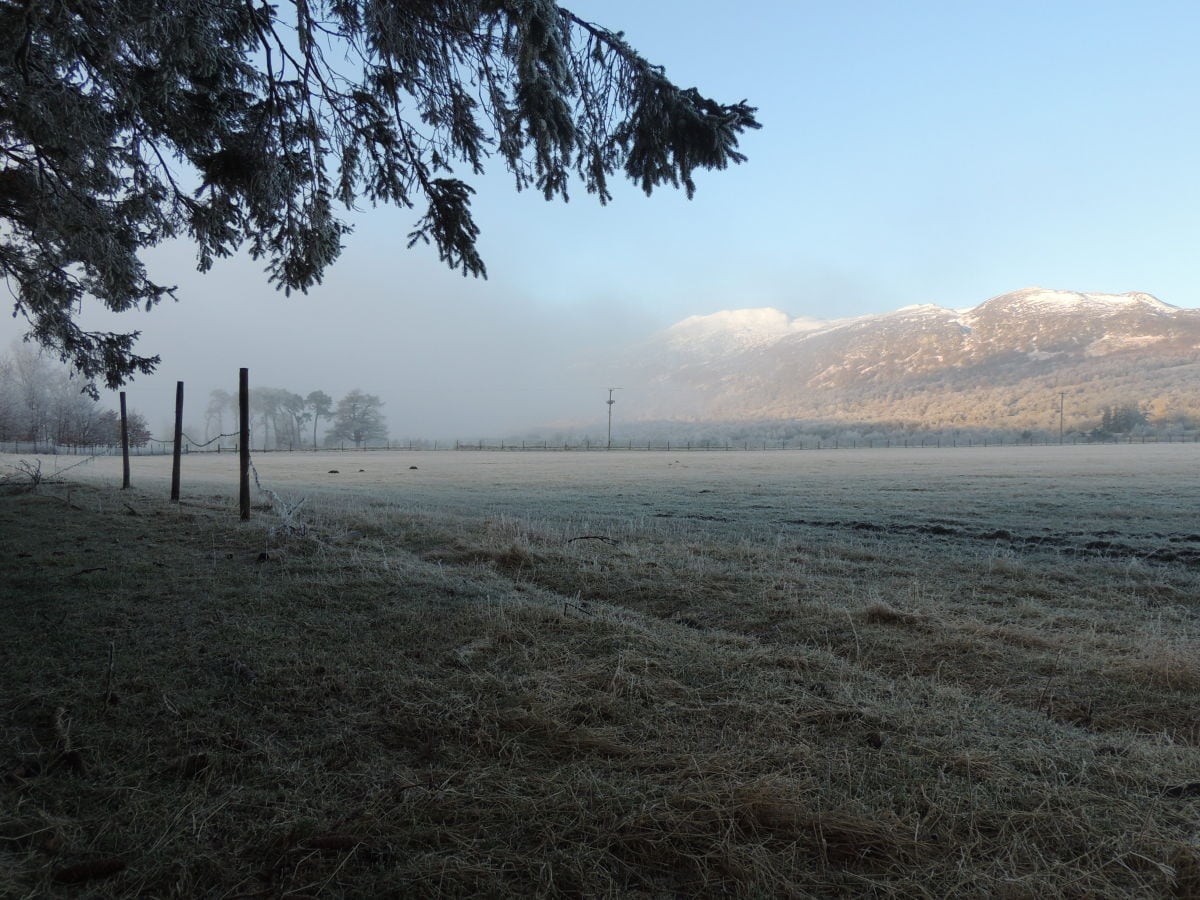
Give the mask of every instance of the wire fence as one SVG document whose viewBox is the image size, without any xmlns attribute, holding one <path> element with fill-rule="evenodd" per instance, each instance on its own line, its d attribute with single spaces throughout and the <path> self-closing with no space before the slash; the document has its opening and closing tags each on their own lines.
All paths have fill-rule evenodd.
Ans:
<svg viewBox="0 0 1200 900">
<path fill-rule="evenodd" d="M 595 441 L 588 438 L 554 441 L 474 440 L 434 441 L 413 439 L 355 446 L 342 444 L 317 448 L 292 446 L 268 448 L 252 447 L 254 453 L 372 452 L 387 451 L 420 452 L 432 451 L 489 452 L 753 452 L 789 450 L 816 451 L 866 449 L 979 448 L 988 447 L 1132 445 L 1200 443 L 1200 432 L 1161 435 L 1068 436 L 1062 439 L 1037 437 L 1019 438 L 942 437 L 793 439 L 777 440 L 653 440 Z M 121 446 L 60 444 L 44 441 L 0 441 L 0 454 L 121 456 Z M 184 438 L 181 453 L 238 453 L 238 443 L 222 443 L 223 439 L 237 435 L 221 435 L 201 443 Z M 173 441 L 153 439 L 140 446 L 130 448 L 130 456 L 171 456 L 174 448 Z"/>
<path fill-rule="evenodd" d="M 1040 438 L 913 437 L 905 438 L 811 438 L 783 440 L 753 440 L 615 441 L 611 442 L 590 440 L 550 442 L 490 441 L 456 441 L 451 449 L 462 451 L 618 451 L 705 452 L 808 450 L 895 449 L 1086 445 L 1200 443 L 1200 432 L 1192 434 L 1134 435 L 1100 437 L 1070 436 L 1062 439 Z M 396 447 L 392 449 L 422 449 L 418 447 Z"/>
</svg>

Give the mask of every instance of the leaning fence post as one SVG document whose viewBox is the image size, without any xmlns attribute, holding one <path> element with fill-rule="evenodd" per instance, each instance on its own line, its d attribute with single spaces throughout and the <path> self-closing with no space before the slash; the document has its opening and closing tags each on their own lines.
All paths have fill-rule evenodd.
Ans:
<svg viewBox="0 0 1200 900">
<path fill-rule="evenodd" d="M 172 474 L 171 491 L 170 501 L 178 503 L 180 499 L 181 453 L 182 437 L 182 425 L 184 394 L 184 382 L 178 380 L 176 394 Z"/>
<path fill-rule="evenodd" d="M 239 430 L 240 434 L 239 447 L 239 491 L 240 519 L 245 520 L 250 519 L 250 498 L 249 477 L 250 455 L 249 432 L 250 428 L 249 401 L 248 368 L 239 368 Z"/>
<path fill-rule="evenodd" d="M 128 489 L 130 485 L 130 470 L 128 429 L 126 399 L 126 392 L 120 391 L 121 436 L 123 463 L 123 480 L 122 489 Z"/>
</svg>

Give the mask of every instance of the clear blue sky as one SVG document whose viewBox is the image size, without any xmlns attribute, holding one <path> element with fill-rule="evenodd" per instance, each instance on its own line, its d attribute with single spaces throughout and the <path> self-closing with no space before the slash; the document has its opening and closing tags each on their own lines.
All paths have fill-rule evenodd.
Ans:
<svg viewBox="0 0 1200 900">
<path fill-rule="evenodd" d="M 490 280 L 467 280 L 442 268 L 431 249 L 403 249 L 414 213 L 380 208 L 358 215 L 344 256 L 318 291 L 286 299 L 266 286 L 257 265 L 241 259 L 221 264 L 207 277 L 194 275 L 190 248 L 166 248 L 154 256 L 161 276 L 181 285 L 181 303 L 112 322 L 114 327 L 143 329 L 142 350 L 163 354 L 162 374 L 131 385 L 131 402 L 165 424 L 176 378 L 187 380 L 198 422 L 210 387 L 234 388 L 237 366 L 250 365 L 254 383 L 339 394 L 357 386 L 383 396 L 394 435 L 497 436 L 586 409 L 602 417 L 607 385 L 623 383 L 621 366 L 578 365 L 619 358 L 618 348 L 686 316 L 731 308 L 774 306 L 796 315 L 837 318 L 929 302 L 960 308 L 1027 285 L 1101 292 L 1146 291 L 1179 306 L 1200 307 L 1200 3 L 964 0 L 957 2 L 768 2 L 764 0 L 578 0 L 567 5 L 579 14 L 616 29 L 675 80 L 726 101 L 745 99 L 758 106 L 763 127 L 743 140 L 748 164 L 700 177 L 695 200 L 667 190 L 648 199 L 630 184 L 604 209 L 580 189 L 568 206 L 513 192 L 504 172 L 482 179 L 475 204 Z M 19 323 L 2 319 L 0 340 L 19 333 Z M 636 386 L 625 384 L 624 407 L 636 405 Z"/>
<path fill-rule="evenodd" d="M 1028 284 L 1092 291 L 1146 290 L 1179 305 L 1200 306 L 1200 133 L 1200 4 L 1156 2 L 741 2 L 592 0 L 572 6 L 580 15 L 622 27 L 631 41 L 682 83 L 695 83 L 719 98 L 748 98 L 759 107 L 763 130 L 745 139 L 748 165 L 704 179 L 694 202 L 664 195 L 646 203 L 630 189 L 612 209 L 523 214 L 520 241 L 489 233 L 497 275 L 512 254 L 522 271 L 539 271 L 538 253 L 565 232 L 596 245 L 567 248 L 538 294 L 552 295 L 577 272 L 588 271 L 594 286 L 632 296 L 669 318 L 738 305 L 775 305 L 794 313 L 841 316 L 926 301 L 965 306 Z"/>
</svg>

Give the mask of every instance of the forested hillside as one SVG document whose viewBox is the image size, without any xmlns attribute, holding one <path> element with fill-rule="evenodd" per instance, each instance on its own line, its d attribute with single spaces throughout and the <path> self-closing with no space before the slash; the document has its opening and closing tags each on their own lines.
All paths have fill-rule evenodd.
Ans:
<svg viewBox="0 0 1200 900">
<path fill-rule="evenodd" d="M 831 322 L 792 320 L 775 310 L 742 310 L 685 320 L 658 336 L 632 366 L 641 380 L 642 396 L 627 395 L 623 412 L 643 423 L 739 423 L 746 431 L 768 431 L 773 423 L 803 423 L 824 428 L 998 432 L 1063 431 L 1076 434 L 1137 429 L 1182 430 L 1200 425 L 1200 311 L 1173 307 L 1145 294 L 1105 295 L 1028 289 L 997 297 L 964 312 L 925 304 L 881 315 Z"/>
</svg>

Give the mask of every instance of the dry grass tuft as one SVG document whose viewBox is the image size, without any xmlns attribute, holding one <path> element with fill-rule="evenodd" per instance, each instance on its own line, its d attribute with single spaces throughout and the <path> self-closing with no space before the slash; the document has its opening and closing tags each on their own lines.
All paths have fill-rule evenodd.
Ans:
<svg viewBox="0 0 1200 900">
<path fill-rule="evenodd" d="M 331 833 L 312 836 L 301 840 L 299 845 L 304 848 L 321 851 L 339 853 L 370 845 L 370 840 L 358 835 Z"/>
<path fill-rule="evenodd" d="M 981 782 L 996 781 L 1005 775 L 1004 768 L 998 754 L 963 751 L 949 757 L 942 767 L 944 771 L 972 781 Z"/>
<path fill-rule="evenodd" d="M 1181 845 L 1173 849 L 1168 858 L 1169 862 L 1175 873 L 1172 895 L 1180 900 L 1200 900 L 1200 848 L 1195 844 Z"/>
<path fill-rule="evenodd" d="M 584 728 L 570 726 L 535 710 L 506 710 L 497 717 L 503 729 L 517 737 L 530 749 L 538 749 L 552 756 L 571 758 L 591 754 L 611 758 L 632 759 L 638 756 L 637 750 L 610 737 Z"/>
<path fill-rule="evenodd" d="M 1200 646 L 1190 642 L 1154 640 L 1142 649 L 1139 655 L 1125 664 L 1124 668 L 1131 676 L 1153 686 L 1173 690 L 1200 691 Z"/>
<path fill-rule="evenodd" d="M 926 848 L 911 838 L 911 831 L 890 815 L 849 810 L 821 810 L 820 797 L 811 784 L 797 789 L 777 782 L 763 781 L 717 790 L 693 790 L 669 796 L 620 824 L 613 838 L 615 852 L 631 866 L 669 876 L 685 890 L 728 891 L 744 885 L 776 886 L 791 894 L 793 874 L 781 866 L 781 852 L 800 855 L 816 871 L 877 873 L 919 862 Z"/>
<path fill-rule="evenodd" d="M 77 884 L 94 880 L 107 878 L 120 872 L 126 867 L 126 862 L 118 857 L 109 857 L 101 859 L 87 861 L 63 867 L 56 870 L 53 875 L 53 880 L 61 884 Z"/>
<path fill-rule="evenodd" d="M 524 569 L 531 568 L 538 563 L 538 557 L 520 545 L 513 543 L 493 556 L 494 563 L 498 569 L 511 573 L 518 574 Z"/>
<path fill-rule="evenodd" d="M 869 624 L 878 624 L 912 626 L 924 624 L 925 618 L 919 615 L 898 609 L 882 601 L 876 601 L 859 613 L 860 620 Z"/>
</svg>

